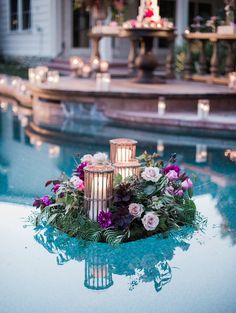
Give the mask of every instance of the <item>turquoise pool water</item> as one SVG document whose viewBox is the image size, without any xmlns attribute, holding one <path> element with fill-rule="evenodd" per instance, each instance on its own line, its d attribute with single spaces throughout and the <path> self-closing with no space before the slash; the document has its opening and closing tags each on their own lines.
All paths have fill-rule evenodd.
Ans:
<svg viewBox="0 0 236 313">
<path fill-rule="evenodd" d="M 0 273 L 1 277 L 0 292 L 0 313 L 7 313 L 60 313 L 89 312 L 174 313 L 234 313 L 236 309 L 236 274 L 235 270 L 236 250 L 236 164 L 224 155 L 226 149 L 236 149 L 236 143 L 230 141 L 212 140 L 205 140 L 203 146 L 200 138 L 190 140 L 185 137 L 169 136 L 145 131 L 126 129 L 107 123 L 100 124 L 93 122 L 81 123 L 80 142 L 76 147 L 65 143 L 39 142 L 27 137 L 18 116 L 14 115 L 9 107 L 7 111 L 0 113 L 0 242 L 1 252 Z M 41 229 L 25 228 L 25 220 L 32 210 L 31 204 L 35 195 L 45 194 L 44 183 L 48 178 L 57 178 L 62 171 L 70 175 L 74 165 L 74 157 L 77 153 L 109 151 L 108 141 L 111 136 L 117 137 L 125 135 L 139 140 L 139 153 L 144 149 L 151 151 L 164 149 L 164 159 L 172 152 L 177 152 L 181 166 L 189 172 L 196 172 L 198 179 L 195 190 L 195 199 L 198 209 L 209 221 L 204 231 L 195 232 L 191 229 L 186 228 L 172 234 L 166 239 L 155 237 L 123 245 L 116 249 L 102 244 L 90 244 L 72 239 L 52 228 Z"/>
</svg>

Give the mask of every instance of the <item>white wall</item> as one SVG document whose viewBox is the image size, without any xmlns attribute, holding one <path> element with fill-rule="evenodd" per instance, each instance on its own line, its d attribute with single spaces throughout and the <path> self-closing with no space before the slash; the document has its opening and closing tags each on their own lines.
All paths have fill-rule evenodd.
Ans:
<svg viewBox="0 0 236 313">
<path fill-rule="evenodd" d="M 24 30 L 10 31 L 9 10 L 9 0 L 0 0 L 0 53 L 12 57 L 23 57 L 27 56 L 32 57 L 34 56 L 39 57 L 54 57 L 61 51 L 61 29 L 59 24 L 61 19 L 60 13 L 60 8 L 61 0 L 31 0 L 32 10 L 32 26 L 31 30 L 23 31 Z"/>
</svg>

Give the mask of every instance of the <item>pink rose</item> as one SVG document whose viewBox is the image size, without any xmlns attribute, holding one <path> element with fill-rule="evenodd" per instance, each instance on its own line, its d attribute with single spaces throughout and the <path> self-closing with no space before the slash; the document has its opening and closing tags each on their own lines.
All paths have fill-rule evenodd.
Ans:
<svg viewBox="0 0 236 313">
<path fill-rule="evenodd" d="M 77 176 L 73 176 L 70 180 L 70 181 L 76 189 L 81 190 L 79 191 L 83 191 L 84 189 L 84 184 L 83 180 L 82 180 Z"/>
<path fill-rule="evenodd" d="M 184 191 L 181 189 L 177 191 L 176 190 L 175 194 L 180 197 L 182 198 L 184 195 Z"/>
<path fill-rule="evenodd" d="M 175 191 L 173 186 L 170 186 L 165 189 L 165 194 L 170 195 L 174 195 Z"/>
<path fill-rule="evenodd" d="M 142 221 L 144 228 L 148 231 L 154 231 L 157 227 L 159 223 L 159 219 L 157 215 L 153 212 L 148 212 L 148 214 L 147 212 L 143 218 L 142 217 Z"/>
<path fill-rule="evenodd" d="M 191 189 L 193 186 L 193 185 L 192 181 L 188 178 L 186 178 L 182 183 L 182 188 L 185 190 Z"/>
<path fill-rule="evenodd" d="M 135 218 L 141 217 L 142 214 L 144 210 L 143 205 L 135 203 L 131 203 L 133 204 L 130 204 L 128 208 L 129 212 L 132 216 L 137 217 Z"/>
<path fill-rule="evenodd" d="M 170 170 L 165 176 L 171 181 L 177 180 L 179 178 L 178 173 L 174 170 Z"/>
</svg>

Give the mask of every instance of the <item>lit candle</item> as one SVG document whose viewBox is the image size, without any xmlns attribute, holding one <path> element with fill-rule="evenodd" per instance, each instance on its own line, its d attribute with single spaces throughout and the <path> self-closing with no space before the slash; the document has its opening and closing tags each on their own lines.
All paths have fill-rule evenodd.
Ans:
<svg viewBox="0 0 236 313">
<path fill-rule="evenodd" d="M 8 103 L 4 101 L 1 101 L 0 103 L 0 107 L 1 111 L 6 112 L 8 107 Z"/>
<path fill-rule="evenodd" d="M 56 145 L 53 145 L 49 147 L 49 151 L 48 152 L 50 158 L 55 158 L 59 157 L 60 153 L 60 147 Z"/>
<path fill-rule="evenodd" d="M 99 215 L 101 211 L 108 212 L 111 205 L 113 185 L 113 180 L 114 168 L 111 166 L 98 165 L 96 166 L 89 166 L 84 169 L 85 173 L 85 178 L 84 182 L 85 186 L 84 193 L 85 204 L 85 208 L 89 217 L 93 221 L 97 221 Z"/>
<path fill-rule="evenodd" d="M 34 83 L 35 82 L 36 70 L 35 68 L 29 68 L 28 73 L 28 78 L 31 83 Z"/>
<path fill-rule="evenodd" d="M 159 116 L 163 116 L 165 114 L 166 108 L 165 98 L 164 97 L 160 97 L 158 101 L 158 114 Z"/>
<path fill-rule="evenodd" d="M 157 151 L 160 156 L 164 156 L 163 155 L 165 148 L 164 144 L 162 140 L 158 140 L 157 145 Z"/>
<path fill-rule="evenodd" d="M 60 78 L 59 73 L 58 71 L 49 71 L 47 77 L 47 82 L 50 84 L 56 84 L 58 83 Z"/>
<path fill-rule="evenodd" d="M 110 140 L 110 157 L 111 161 L 113 164 L 118 163 L 125 164 L 128 162 L 132 161 L 136 161 L 136 149 L 137 141 L 131 139 L 121 138 L 117 138 L 119 139 L 114 139 Z"/>
<path fill-rule="evenodd" d="M 94 58 L 92 62 L 92 68 L 94 71 L 98 71 L 98 70 L 100 66 L 100 62 L 99 58 Z"/>
<path fill-rule="evenodd" d="M 102 76 L 102 90 L 105 91 L 109 91 L 111 82 L 111 75 L 108 73 L 103 73 Z"/>
<path fill-rule="evenodd" d="M 233 73 L 229 73 L 229 80 L 228 87 L 231 89 L 236 89 L 236 72 L 231 72 Z"/>
<path fill-rule="evenodd" d="M 95 176 L 92 181 L 92 194 L 94 197 L 94 202 L 91 203 L 91 205 L 89 213 L 89 218 L 94 221 L 97 221 L 98 216 L 101 211 L 107 211 L 106 203 L 107 191 L 107 178 L 103 176 L 97 175 L 99 176 Z"/>
<path fill-rule="evenodd" d="M 73 56 L 75 57 L 71 57 L 70 60 L 70 65 L 72 70 L 76 70 L 81 68 L 82 66 L 83 68 L 84 63 L 82 59 L 79 57 Z"/>
<path fill-rule="evenodd" d="M 197 144 L 196 149 L 196 163 L 203 163 L 207 162 L 207 146 L 202 144 Z"/>
<path fill-rule="evenodd" d="M 99 91 L 102 89 L 102 74 L 101 73 L 97 73 L 96 76 L 96 90 Z"/>
<path fill-rule="evenodd" d="M 208 118 L 209 116 L 210 108 L 210 104 L 209 100 L 199 100 L 198 105 L 198 118 L 204 120 Z"/>
<path fill-rule="evenodd" d="M 118 174 L 122 176 L 122 181 L 125 181 L 127 178 L 135 176 L 138 177 L 140 176 L 140 165 L 138 161 L 130 161 L 132 162 L 122 163 L 115 163 L 114 165 L 115 171 L 115 175 L 119 175 Z"/>
<path fill-rule="evenodd" d="M 101 61 L 100 66 L 100 70 L 101 72 L 106 73 L 108 71 L 109 67 L 109 63 L 106 61 Z"/>
<path fill-rule="evenodd" d="M 116 162 L 127 162 L 131 161 L 131 158 L 132 154 L 130 149 L 125 147 L 122 147 L 117 149 L 117 157 Z"/>
<path fill-rule="evenodd" d="M 82 69 L 82 76 L 85 78 L 89 78 L 91 74 L 91 69 L 90 65 L 86 64 L 85 64 Z"/>
<path fill-rule="evenodd" d="M 0 85 L 3 85 L 1 86 L 6 85 L 7 85 L 7 77 L 4 75 L 0 75 Z"/>
</svg>

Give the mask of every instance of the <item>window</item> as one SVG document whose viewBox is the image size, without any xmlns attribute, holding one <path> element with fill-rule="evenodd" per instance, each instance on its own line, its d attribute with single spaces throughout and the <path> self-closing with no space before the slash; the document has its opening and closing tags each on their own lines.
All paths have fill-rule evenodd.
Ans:
<svg viewBox="0 0 236 313">
<path fill-rule="evenodd" d="M 25 30 L 29 30 L 31 27 L 31 1 L 29 0 L 22 0 L 22 29 Z"/>
<path fill-rule="evenodd" d="M 10 0 L 10 30 L 14 31 L 17 30 L 27 30 L 31 29 L 31 0 Z"/>
<path fill-rule="evenodd" d="M 10 0 L 10 29 L 13 30 L 17 30 L 19 26 L 18 15 L 18 0 Z"/>
</svg>

